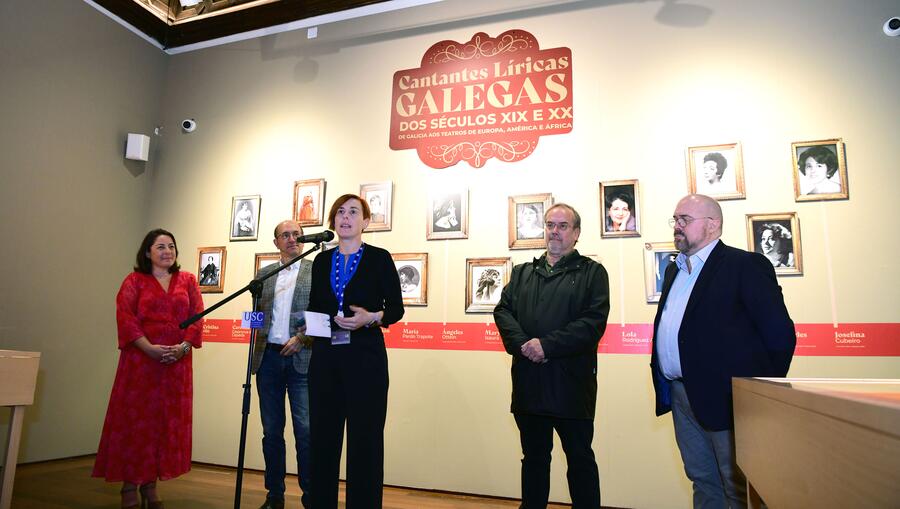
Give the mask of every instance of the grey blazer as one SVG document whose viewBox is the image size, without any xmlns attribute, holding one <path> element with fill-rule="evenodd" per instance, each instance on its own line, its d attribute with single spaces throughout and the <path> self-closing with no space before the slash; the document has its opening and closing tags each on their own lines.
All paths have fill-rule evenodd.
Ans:
<svg viewBox="0 0 900 509">
<path fill-rule="evenodd" d="M 278 275 L 265 280 L 259 303 L 259 310 L 265 313 L 263 328 L 258 330 L 252 358 L 251 373 L 256 374 L 261 364 L 266 347 L 268 335 L 272 324 L 272 312 L 275 287 Z M 299 262 L 299 268 L 292 302 L 289 328 L 291 332 L 295 333 L 300 324 L 308 305 L 311 282 L 311 274 L 312 262 L 304 259 Z M 300 373 L 307 374 L 311 352 L 309 348 L 303 346 L 293 357 L 294 368 Z M 277 269 L 281 264 L 273 264 L 261 269 L 256 276 L 263 276 Z"/>
</svg>

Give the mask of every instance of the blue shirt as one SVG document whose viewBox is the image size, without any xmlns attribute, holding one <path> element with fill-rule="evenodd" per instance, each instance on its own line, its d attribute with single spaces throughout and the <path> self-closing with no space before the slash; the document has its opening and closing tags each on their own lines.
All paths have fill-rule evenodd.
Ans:
<svg viewBox="0 0 900 509">
<path fill-rule="evenodd" d="M 720 241 L 716 239 L 688 258 L 683 252 L 679 254 L 675 261 L 678 270 L 668 294 L 659 325 L 656 345 L 660 368 L 663 374 L 667 379 L 674 380 L 682 377 L 678 339 L 683 316 L 694 286 L 711 251 Z M 692 271 L 688 272 L 688 259 Z"/>
</svg>

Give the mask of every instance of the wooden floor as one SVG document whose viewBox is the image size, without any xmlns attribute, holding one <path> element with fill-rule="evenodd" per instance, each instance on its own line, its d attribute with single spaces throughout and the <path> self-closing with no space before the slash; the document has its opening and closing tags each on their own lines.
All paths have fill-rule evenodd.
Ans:
<svg viewBox="0 0 900 509">
<path fill-rule="evenodd" d="M 119 507 L 120 499 L 118 492 L 121 486 L 90 477 L 94 456 L 75 458 L 17 466 L 12 502 L 12 509 L 111 509 Z M 234 498 L 235 469 L 195 464 L 191 472 L 176 479 L 159 483 L 159 492 L 168 509 L 220 509 L 233 508 Z M 385 487 L 383 509 L 493 509 L 518 507 L 518 501 L 427 491 Z M 266 495 L 261 471 L 245 471 L 242 489 L 241 508 L 258 509 Z M 299 490 L 295 476 L 288 476 L 287 508 L 299 509 Z M 342 482 L 340 489 L 340 507 L 344 507 L 344 486 Z M 550 504 L 550 508 L 565 508 L 571 506 L 564 504 Z"/>
</svg>

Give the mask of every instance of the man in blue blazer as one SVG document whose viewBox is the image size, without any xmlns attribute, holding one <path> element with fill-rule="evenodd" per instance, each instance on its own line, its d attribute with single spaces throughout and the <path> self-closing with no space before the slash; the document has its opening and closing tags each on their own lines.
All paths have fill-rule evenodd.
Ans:
<svg viewBox="0 0 900 509">
<path fill-rule="evenodd" d="M 746 480 L 735 463 L 732 406 L 732 377 L 782 377 L 787 374 L 796 344 L 795 331 L 772 265 L 764 256 L 727 246 L 719 240 L 722 232 L 722 213 L 719 204 L 710 197 L 695 194 L 686 196 L 678 202 L 670 223 L 674 230 L 674 244 L 681 254 L 666 269 L 662 292 L 655 320 L 651 368 L 656 397 L 656 412 L 659 416 L 672 410 L 676 439 L 687 475 L 693 484 L 694 508 L 746 508 Z"/>
<path fill-rule="evenodd" d="M 286 420 L 285 395 L 288 397 L 295 441 L 302 506 L 309 507 L 311 478 L 308 372 L 311 353 L 308 343 L 309 338 L 303 334 L 305 323 L 303 312 L 307 309 L 311 284 L 311 261 L 302 260 L 264 281 L 258 306 L 265 314 L 263 327 L 257 333 L 250 371 L 256 375 L 263 434 L 262 442 L 265 465 L 265 485 L 268 497 L 260 509 L 284 509 L 286 462 L 286 449 L 284 434 Z M 299 224 L 291 219 L 278 224 L 273 242 L 280 252 L 280 262 L 260 269 L 257 277 L 263 277 L 302 254 L 303 245 L 299 240 L 303 232 Z"/>
</svg>

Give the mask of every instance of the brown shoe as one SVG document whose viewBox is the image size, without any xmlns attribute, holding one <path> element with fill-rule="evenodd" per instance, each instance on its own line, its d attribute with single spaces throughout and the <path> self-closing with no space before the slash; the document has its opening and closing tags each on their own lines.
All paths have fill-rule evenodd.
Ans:
<svg viewBox="0 0 900 509">
<path fill-rule="evenodd" d="M 132 485 L 127 488 L 123 485 L 123 487 L 120 491 L 121 499 L 122 497 L 121 506 L 122 509 L 140 509 L 139 500 L 135 492 L 137 491 L 137 486 Z M 129 495 L 134 494 L 134 503 L 129 502 L 131 501 L 126 502 L 126 497 L 131 498 Z"/>
<path fill-rule="evenodd" d="M 164 505 L 156 493 L 156 482 L 152 482 L 140 486 L 139 490 L 141 495 L 141 509 L 164 509 Z M 156 500 L 151 500 L 149 495 Z"/>
</svg>

